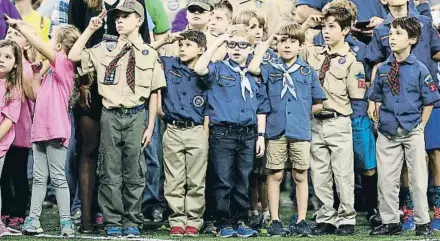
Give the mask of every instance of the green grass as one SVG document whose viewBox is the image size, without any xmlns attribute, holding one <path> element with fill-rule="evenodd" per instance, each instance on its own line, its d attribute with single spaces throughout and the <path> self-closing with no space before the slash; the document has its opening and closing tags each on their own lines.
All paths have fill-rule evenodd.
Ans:
<svg viewBox="0 0 440 241">
<path fill-rule="evenodd" d="M 298 239 L 306 241 L 315 241 L 319 240 L 328 241 L 350 241 L 354 240 L 358 241 L 361 240 L 419 240 L 424 239 L 414 235 L 414 231 L 408 232 L 401 236 L 387 237 L 372 237 L 368 235 L 369 229 L 366 220 L 364 216 L 358 215 L 356 229 L 356 235 L 347 237 L 331 236 L 323 236 L 307 238 L 288 237 L 286 238 L 276 238 L 277 239 L 282 239 L 287 240 Z M 56 206 L 55 208 L 43 210 L 43 214 L 41 218 L 41 222 L 46 233 L 44 234 L 57 235 L 59 231 L 58 216 Z M 177 240 L 189 240 L 224 241 L 225 239 L 216 237 L 212 235 L 202 235 L 196 238 L 182 238 L 178 239 L 169 237 L 166 230 L 162 230 L 158 231 L 143 231 L 142 238 Z M 11 236 L 9 237 L 3 237 L 0 239 L 9 240 L 28 240 L 32 241 L 55 240 L 61 240 L 58 238 L 34 237 L 24 236 Z M 291 214 L 290 208 L 284 205 L 281 209 L 281 213 L 284 224 L 287 225 Z M 270 240 L 274 240 L 275 238 L 266 237 L 263 233 L 260 237 L 249 239 L 253 241 Z M 440 232 L 435 234 L 430 240 L 440 240 Z M 73 238 L 67 240 L 84 240 L 86 239 Z M 227 240 L 243 240 L 242 239 L 235 239 L 226 239 Z M 283 195 L 285 199 L 287 195 Z M 101 236 L 105 235 L 101 232 Z"/>
</svg>

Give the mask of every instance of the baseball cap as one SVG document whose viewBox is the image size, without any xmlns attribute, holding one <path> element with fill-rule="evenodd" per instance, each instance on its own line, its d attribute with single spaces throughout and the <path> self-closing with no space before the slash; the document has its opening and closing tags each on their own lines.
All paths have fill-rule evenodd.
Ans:
<svg viewBox="0 0 440 241">
<path fill-rule="evenodd" d="M 212 0 L 189 0 L 187 6 L 187 7 L 194 6 L 198 6 L 206 10 L 207 11 L 211 11 L 213 9 L 213 5 L 211 1 Z"/>
<path fill-rule="evenodd" d="M 124 0 L 119 3 L 116 8 L 110 9 L 107 13 L 108 15 L 112 15 L 116 14 L 116 10 L 118 10 L 127 13 L 132 13 L 136 12 L 140 16 L 145 19 L 145 12 L 144 8 L 141 3 L 140 3 L 136 0 Z"/>
</svg>

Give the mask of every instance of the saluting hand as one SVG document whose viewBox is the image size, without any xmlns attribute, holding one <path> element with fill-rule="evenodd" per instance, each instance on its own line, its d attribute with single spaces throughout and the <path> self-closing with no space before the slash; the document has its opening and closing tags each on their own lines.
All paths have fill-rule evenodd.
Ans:
<svg viewBox="0 0 440 241">
<path fill-rule="evenodd" d="M 14 19 L 10 17 L 5 13 L 4 12 L 4 17 L 6 21 L 6 22 L 8 25 L 9 26 L 19 31 L 20 31 L 20 27 L 25 23 L 23 21 L 18 19 Z"/>
<path fill-rule="evenodd" d="M 179 34 L 181 33 L 168 33 L 165 38 L 165 43 L 170 44 L 171 44 L 179 40 L 183 40 L 185 38 Z"/>
<path fill-rule="evenodd" d="M 99 29 L 103 26 L 103 21 L 105 16 L 107 12 L 108 11 L 104 10 L 97 16 L 92 18 L 91 19 L 89 23 L 88 28 L 93 31 L 97 31 Z"/>
<path fill-rule="evenodd" d="M 322 25 L 324 17 L 322 16 L 324 15 L 310 15 L 303 24 L 304 27 L 305 25 L 307 29 L 310 28 L 314 28 L 318 26 Z"/>
</svg>

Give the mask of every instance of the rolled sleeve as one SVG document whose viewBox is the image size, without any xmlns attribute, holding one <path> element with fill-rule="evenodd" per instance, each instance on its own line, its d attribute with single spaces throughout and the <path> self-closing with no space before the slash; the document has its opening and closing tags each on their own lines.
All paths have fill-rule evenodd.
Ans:
<svg viewBox="0 0 440 241">
<path fill-rule="evenodd" d="M 375 81 L 373 82 L 373 86 L 370 88 L 368 93 L 367 94 L 369 100 L 382 103 L 383 101 L 382 82 L 380 78 L 379 77 L 379 72 L 377 72 L 375 76 Z"/>
<path fill-rule="evenodd" d="M 159 57 L 155 62 L 153 72 L 153 76 L 151 90 L 153 91 L 166 87 L 166 83 L 165 76 L 163 68 L 163 64 Z"/>
<path fill-rule="evenodd" d="M 313 101 L 320 100 L 326 100 L 327 98 L 323 89 L 322 88 L 318 78 L 317 72 L 314 70 L 312 70 L 312 97 Z"/>
<path fill-rule="evenodd" d="M 364 69 L 363 64 L 359 62 L 354 62 L 350 67 L 349 72 L 347 78 L 347 87 L 350 99 L 363 99 L 365 96 L 366 87 L 365 82 L 365 73 Z"/>
</svg>

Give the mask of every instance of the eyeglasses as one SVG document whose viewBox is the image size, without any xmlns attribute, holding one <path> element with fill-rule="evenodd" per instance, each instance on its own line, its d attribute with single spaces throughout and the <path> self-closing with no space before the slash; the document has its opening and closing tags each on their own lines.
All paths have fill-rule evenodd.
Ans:
<svg viewBox="0 0 440 241">
<path fill-rule="evenodd" d="M 231 49 L 235 48 L 237 46 L 241 49 L 245 49 L 251 46 L 252 45 L 248 42 L 242 42 L 228 41 L 227 43 L 227 47 Z"/>
<path fill-rule="evenodd" d="M 190 13 L 194 13 L 198 12 L 199 14 L 203 14 L 206 10 L 203 8 L 199 6 L 195 5 L 192 5 L 187 8 L 187 9 Z"/>
</svg>

